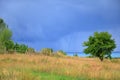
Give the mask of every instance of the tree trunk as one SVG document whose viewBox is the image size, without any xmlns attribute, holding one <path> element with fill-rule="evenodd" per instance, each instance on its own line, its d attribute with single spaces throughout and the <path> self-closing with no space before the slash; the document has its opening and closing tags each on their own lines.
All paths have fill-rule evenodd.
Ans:
<svg viewBox="0 0 120 80">
<path fill-rule="evenodd" d="M 102 56 L 98 58 L 101 59 L 99 60 L 103 61 L 103 57 Z"/>
</svg>

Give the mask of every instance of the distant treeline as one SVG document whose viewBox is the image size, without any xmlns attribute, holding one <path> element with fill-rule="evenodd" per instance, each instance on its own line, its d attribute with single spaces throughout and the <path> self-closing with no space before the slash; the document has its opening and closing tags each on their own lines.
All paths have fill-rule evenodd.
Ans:
<svg viewBox="0 0 120 80">
<path fill-rule="evenodd" d="M 34 49 L 33 48 L 29 48 L 28 46 L 24 44 L 20 44 L 16 43 L 11 39 L 12 35 L 12 31 L 10 30 L 6 24 L 3 19 L 0 18 L 0 53 L 11 53 L 15 52 L 22 53 L 26 53 L 26 51 L 34 52 Z"/>
<path fill-rule="evenodd" d="M 35 53 L 39 54 L 39 53 L 50 56 L 51 55 L 55 55 L 62 56 L 67 54 L 63 51 L 61 50 L 60 50 L 56 52 L 52 51 L 54 50 L 50 48 L 44 48 L 39 52 L 37 52 L 33 49 L 35 48 L 28 47 L 28 46 L 24 44 L 20 44 L 15 42 L 11 39 L 12 35 L 12 32 L 6 24 L 3 19 L 0 18 L 0 53 L 3 54 L 9 53 L 13 54 L 13 53 L 28 54 L 35 54 Z"/>
<path fill-rule="evenodd" d="M 98 57 L 102 62 L 104 58 L 109 58 L 109 59 L 113 58 L 111 56 L 112 51 L 116 48 L 115 40 L 113 38 L 112 40 L 112 35 L 107 32 L 94 32 L 94 35 L 89 37 L 87 42 L 86 40 L 83 44 L 84 47 L 87 47 L 84 49 L 84 53 L 86 54 L 90 54 L 90 56 L 94 57 Z M 31 48 L 24 44 L 20 44 L 16 43 L 11 39 L 12 35 L 12 32 L 5 23 L 3 19 L 0 19 L 0 53 L 15 53 L 13 52 L 22 53 L 36 53 L 34 49 L 35 48 Z M 59 56 L 63 56 L 67 54 L 64 51 L 60 50 L 56 52 L 53 51 L 53 49 L 47 48 L 43 48 L 39 53 L 49 56 L 54 55 Z M 74 55 L 74 56 L 78 56 L 76 52 Z"/>
</svg>

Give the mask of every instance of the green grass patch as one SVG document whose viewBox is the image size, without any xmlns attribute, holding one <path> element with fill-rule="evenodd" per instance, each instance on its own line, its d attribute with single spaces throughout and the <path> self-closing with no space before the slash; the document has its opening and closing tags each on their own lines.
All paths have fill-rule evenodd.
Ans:
<svg viewBox="0 0 120 80">
<path fill-rule="evenodd" d="M 32 74 L 37 77 L 41 80 L 86 80 L 86 78 L 80 77 L 74 77 L 62 75 L 60 75 L 52 73 L 48 73 L 34 70 L 33 69 Z"/>
<path fill-rule="evenodd" d="M 56 74 L 54 73 L 44 72 L 37 70 L 32 69 L 28 68 L 30 69 L 24 68 L 3 68 L 5 69 L 0 69 L 2 72 L 0 72 L 0 80 L 10 80 L 8 79 L 13 80 L 87 80 L 87 78 L 81 77 L 74 77 L 62 75 Z"/>
</svg>

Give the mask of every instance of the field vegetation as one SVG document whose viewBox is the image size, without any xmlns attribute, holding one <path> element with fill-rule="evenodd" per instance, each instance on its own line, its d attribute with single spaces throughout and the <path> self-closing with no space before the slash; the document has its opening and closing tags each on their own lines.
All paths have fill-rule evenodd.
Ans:
<svg viewBox="0 0 120 80">
<path fill-rule="evenodd" d="M 90 58 L 72 57 L 63 56 L 61 57 L 51 56 L 47 56 L 40 54 L 1 54 L 0 57 L 0 80 L 120 80 L 120 59 L 114 59 L 110 60 L 106 59 L 102 62 L 97 58 Z"/>
</svg>

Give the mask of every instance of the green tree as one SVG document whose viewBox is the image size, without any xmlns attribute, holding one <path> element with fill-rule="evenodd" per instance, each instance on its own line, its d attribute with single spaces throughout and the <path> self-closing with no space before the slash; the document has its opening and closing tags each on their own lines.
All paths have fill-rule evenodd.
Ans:
<svg viewBox="0 0 120 80">
<path fill-rule="evenodd" d="M 0 42 L 2 42 L 2 43 L 6 41 L 11 39 L 12 35 L 12 33 L 8 27 L 4 22 L 3 19 L 0 19 Z"/>
<path fill-rule="evenodd" d="M 14 48 L 14 49 L 17 53 L 19 50 L 19 44 L 17 43 L 15 43 Z"/>
<path fill-rule="evenodd" d="M 4 44 L 6 41 L 11 40 L 12 34 L 12 33 L 8 28 L 4 28 L 0 33 L 0 41 Z"/>
<path fill-rule="evenodd" d="M 88 40 L 89 41 L 84 42 L 84 46 L 87 48 L 84 49 L 84 53 L 89 54 L 93 55 L 91 56 L 99 57 L 99 58 L 102 62 L 103 60 L 106 56 L 110 58 L 111 60 L 111 53 L 116 47 L 116 45 L 114 39 L 112 39 L 112 35 L 107 32 L 99 32 L 101 33 L 96 32 L 95 31 L 94 36 L 90 36 Z"/>
<path fill-rule="evenodd" d="M 20 48 L 20 52 L 23 53 L 25 53 L 27 50 L 28 48 L 29 47 L 24 44 L 21 44 L 19 48 Z"/>
<path fill-rule="evenodd" d="M 7 52 L 8 50 L 8 52 L 12 50 L 13 52 L 14 48 L 14 42 L 11 40 L 9 40 L 5 42 L 6 50 Z"/>
<path fill-rule="evenodd" d="M 28 48 L 28 46 L 24 44 L 20 44 L 16 43 L 14 47 L 14 50 L 17 52 L 22 53 L 26 53 L 26 52 Z"/>
<path fill-rule="evenodd" d="M 0 33 L 5 27 L 6 29 L 6 24 L 5 24 L 3 19 L 0 18 Z"/>
<path fill-rule="evenodd" d="M 0 50 L 5 50 L 6 48 L 6 47 L 5 43 L 10 40 L 11 40 L 12 34 L 12 33 L 6 24 L 5 24 L 3 19 L 0 19 L 0 45 L 1 47 L 0 48 L 3 48 L 1 49 Z"/>
<path fill-rule="evenodd" d="M 10 30 L 6 24 L 3 19 L 0 18 L 0 53 L 4 53 L 6 50 L 7 52 L 11 51 L 9 52 L 14 51 L 21 53 L 25 53 L 27 51 L 28 47 L 27 45 L 23 44 L 17 44 L 17 42 L 14 46 L 14 43 L 11 39 L 12 35 L 12 31 Z M 32 48 L 32 50 L 33 50 L 33 49 Z"/>
</svg>

